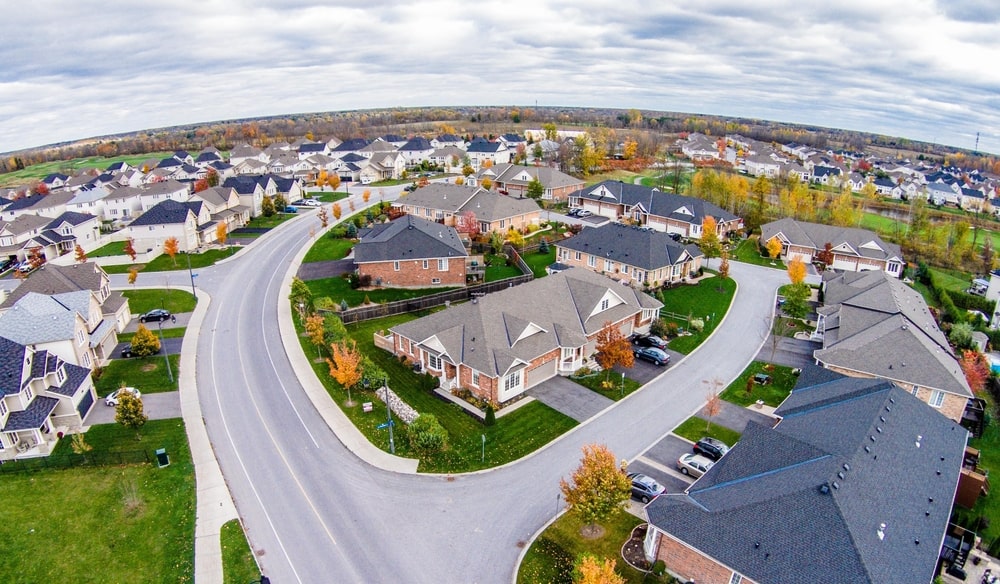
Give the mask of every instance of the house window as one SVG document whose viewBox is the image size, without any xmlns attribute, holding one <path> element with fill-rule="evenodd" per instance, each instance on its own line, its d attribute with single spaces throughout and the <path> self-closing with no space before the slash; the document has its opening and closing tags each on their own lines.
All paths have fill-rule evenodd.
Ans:
<svg viewBox="0 0 1000 584">
<path fill-rule="evenodd" d="M 30 385 L 25 387 L 24 394 L 24 398 L 25 402 L 30 402 L 32 399 L 34 395 L 33 391 Z"/>
<path fill-rule="evenodd" d="M 393 270 L 396 271 L 400 271 L 400 265 L 399 261 L 393 261 Z"/>
<path fill-rule="evenodd" d="M 942 406 L 944 399 L 944 392 L 937 390 L 933 390 L 930 397 L 929 403 L 932 407 L 939 408 Z"/>
<path fill-rule="evenodd" d="M 734 572 L 731 577 L 729 584 L 741 584 L 743 577 L 739 574 Z"/>
<path fill-rule="evenodd" d="M 592 255 L 588 255 L 587 265 L 592 268 L 597 266 L 596 265 L 596 260 L 595 256 Z"/>
<path fill-rule="evenodd" d="M 81 345 L 85 342 L 85 338 L 84 334 L 82 330 L 78 330 L 77 332 L 77 336 L 78 344 L 82 344 Z"/>
<path fill-rule="evenodd" d="M 426 260 L 422 260 L 422 268 L 426 270 L 429 266 L 428 260 L 424 259 Z"/>
<path fill-rule="evenodd" d="M 561 350 L 562 360 L 565 361 L 572 360 L 575 356 L 575 349 L 571 347 L 567 348 L 563 347 Z"/>
<path fill-rule="evenodd" d="M 478 387 L 480 383 L 480 375 L 478 371 L 476 370 L 472 370 L 471 377 L 471 383 L 474 385 Z"/>
<path fill-rule="evenodd" d="M 576 253 L 575 251 L 575 260 L 579 261 L 580 260 L 582 259 L 582 255 L 581 252 L 577 251 Z"/>
<path fill-rule="evenodd" d="M 504 388 L 506 392 L 509 392 L 519 388 L 521 385 L 521 371 L 516 371 L 505 378 Z"/>
<path fill-rule="evenodd" d="M 500 229 L 504 229 L 506 226 L 506 221 L 507 220 L 503 219 L 501 220 L 500 221 Z"/>
<path fill-rule="evenodd" d="M 441 279 L 439 278 L 432 278 L 431 283 L 434 284 L 439 284 L 441 283 Z"/>
<path fill-rule="evenodd" d="M 614 263 L 611 261 L 606 259 L 604 267 L 605 271 L 612 272 L 614 269 Z"/>
<path fill-rule="evenodd" d="M 606 299 L 602 299 L 600 306 L 600 310 L 603 311 L 607 310 L 609 307 L 610 302 L 609 299 L 605 298 Z"/>
<path fill-rule="evenodd" d="M 0 417 L 1 417 L 7 413 L 7 408 L 6 404 L 4 400 L 0 399 Z"/>
<path fill-rule="evenodd" d="M 919 386 L 915 384 L 912 388 L 911 391 L 911 395 L 916 396 L 917 396 L 918 390 L 919 390 Z"/>
<path fill-rule="evenodd" d="M 84 353 L 83 358 L 83 362 L 84 366 L 89 368 L 91 365 L 91 361 L 89 353 Z"/>
<path fill-rule="evenodd" d="M 64 368 L 59 368 L 56 375 L 58 383 L 63 384 L 61 383 L 65 382 L 66 377 Z"/>
<path fill-rule="evenodd" d="M 448 269 L 448 261 L 447 257 L 442 259 L 438 259 L 437 264 L 438 262 L 438 271 L 447 271 Z"/>
<path fill-rule="evenodd" d="M 438 356 L 428 353 L 428 368 L 436 370 L 441 370 L 441 360 Z"/>
</svg>

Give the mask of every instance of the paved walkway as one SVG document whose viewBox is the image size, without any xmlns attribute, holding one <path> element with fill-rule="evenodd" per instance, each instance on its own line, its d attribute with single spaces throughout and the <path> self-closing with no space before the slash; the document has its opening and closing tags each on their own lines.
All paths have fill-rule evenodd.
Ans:
<svg viewBox="0 0 1000 584">
<path fill-rule="evenodd" d="M 722 405 L 720 412 L 715 416 L 711 418 L 711 423 L 720 425 L 738 432 L 742 433 L 747 423 L 752 420 L 759 423 L 769 426 L 774 425 L 775 419 L 763 413 L 756 411 L 751 408 L 742 407 L 725 401 L 720 400 Z M 708 417 L 704 413 L 702 408 L 696 414 L 697 417 L 708 421 Z"/>
<path fill-rule="evenodd" d="M 614 403 L 614 401 L 564 377 L 556 376 L 528 390 L 527 394 L 548 406 L 580 422 L 584 422 L 602 411 Z"/>
<path fill-rule="evenodd" d="M 143 394 L 142 399 L 145 413 L 150 420 L 177 418 L 181 417 L 181 412 L 179 392 L 174 392 Z M 91 410 L 85 421 L 85 425 L 90 426 L 98 424 L 115 423 L 116 408 L 106 406 L 103 398 L 99 398 L 98 402 Z"/>
<path fill-rule="evenodd" d="M 821 343 L 785 337 L 779 338 L 777 348 L 773 346 L 774 336 L 770 335 L 762 347 L 755 360 L 796 368 L 801 368 L 814 363 L 813 351 L 821 347 Z"/>
</svg>

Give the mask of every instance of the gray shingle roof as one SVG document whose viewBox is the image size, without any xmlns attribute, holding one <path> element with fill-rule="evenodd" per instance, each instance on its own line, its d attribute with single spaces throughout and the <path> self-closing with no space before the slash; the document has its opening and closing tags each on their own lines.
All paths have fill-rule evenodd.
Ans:
<svg viewBox="0 0 1000 584">
<path fill-rule="evenodd" d="M 6 338 L 0 336 L 0 399 L 4 396 L 18 393 L 21 389 L 21 381 L 24 369 L 26 346 Z"/>
<path fill-rule="evenodd" d="M 387 223 L 377 225 L 364 234 L 354 248 L 355 263 L 360 263 L 415 259 L 447 258 L 464 258 L 468 254 L 457 233 L 454 228 L 409 215 L 405 215 Z"/>
<path fill-rule="evenodd" d="M 102 269 L 94 262 L 84 262 L 86 263 L 61 266 L 54 264 L 45 264 L 30 274 L 28 278 L 15 288 L 0 305 L 0 310 L 8 308 L 29 292 L 33 292 L 45 295 L 51 295 L 80 290 L 90 290 L 97 293 L 105 282 L 106 276 Z"/>
<path fill-rule="evenodd" d="M 759 583 L 807 584 L 829 581 L 832 574 L 840 584 L 930 582 L 935 569 L 939 548 L 949 518 L 966 442 L 967 431 L 886 380 L 842 377 L 796 391 L 778 411 L 785 418 L 773 429 L 750 422 L 738 444 L 684 494 L 660 496 L 645 509 L 651 524 Z"/>
<path fill-rule="evenodd" d="M 407 205 L 441 211 L 458 215 L 471 210 L 477 220 L 491 222 L 540 211 L 538 204 L 532 199 L 503 195 L 477 187 L 438 183 L 432 183 L 411 193 L 396 201 L 397 206 Z"/>
<path fill-rule="evenodd" d="M 717 206 L 697 198 L 661 192 L 654 188 L 617 181 L 609 180 L 582 189 L 571 194 L 570 197 L 579 197 L 583 199 L 600 200 L 630 206 L 640 205 L 651 215 L 671 218 L 700 225 L 705 216 L 711 216 L 721 222 L 729 222 L 739 218 Z M 690 214 L 679 212 L 683 209 L 691 212 Z"/>
<path fill-rule="evenodd" d="M 35 396 L 27 408 L 20 411 L 11 411 L 5 424 L 1 431 L 8 432 L 19 430 L 39 429 L 55 408 L 59 401 L 57 398 L 42 396 Z"/>
<path fill-rule="evenodd" d="M 27 293 L 0 317 L 0 335 L 16 342 L 26 345 L 63 340 L 73 339 L 78 318 L 86 319 L 87 312 L 84 307 L 84 299 L 89 300 L 92 291 L 77 291 L 51 296 L 47 296 L 35 293 Z M 78 312 L 83 308 L 84 312 Z"/>
<path fill-rule="evenodd" d="M 835 249 L 844 244 L 848 245 L 856 255 L 882 260 L 893 259 L 902 259 L 902 254 L 898 245 L 886 242 L 873 232 L 864 229 L 833 226 L 797 221 L 791 218 L 784 218 L 761 226 L 762 233 L 760 241 L 765 242 L 780 234 L 790 243 L 823 251 L 827 242 Z M 838 250 L 838 253 L 852 253 Z"/>
<path fill-rule="evenodd" d="M 500 164 L 488 169 L 481 170 L 477 176 L 483 176 L 488 173 L 494 175 L 496 181 L 505 183 L 526 185 L 530 183 L 532 178 L 536 178 L 547 188 L 557 188 L 577 186 L 583 187 L 584 181 L 564 173 L 554 168 L 546 166 L 529 166 L 509 164 Z M 526 172 L 531 178 L 524 180 L 516 177 Z"/>
<path fill-rule="evenodd" d="M 141 215 L 132 222 L 131 226 L 174 224 L 183 223 L 187 221 L 189 214 L 194 213 L 197 218 L 197 212 L 194 206 L 197 205 L 199 210 L 201 202 L 190 202 L 182 203 L 169 199 L 159 203 Z"/>
<path fill-rule="evenodd" d="M 696 245 L 682 245 L 676 242 L 666 233 L 615 223 L 610 223 L 601 227 L 585 229 L 580 233 L 568 239 L 557 241 L 556 246 L 602 257 L 649 271 L 682 263 L 688 259 L 704 256 Z"/>
</svg>

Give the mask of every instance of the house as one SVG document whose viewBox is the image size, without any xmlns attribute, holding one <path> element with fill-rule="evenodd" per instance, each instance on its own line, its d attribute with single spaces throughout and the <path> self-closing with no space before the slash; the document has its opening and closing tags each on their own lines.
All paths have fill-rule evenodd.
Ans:
<svg viewBox="0 0 1000 584">
<path fill-rule="evenodd" d="M 394 180 L 401 177 L 406 166 L 406 160 L 402 154 L 394 151 L 388 152 L 370 152 L 371 158 L 361 165 L 359 175 L 360 181 L 364 184 L 368 184 L 385 180 Z"/>
<path fill-rule="evenodd" d="M 47 218 L 32 214 L 26 214 L 9 221 L 0 221 L 0 258 L 21 261 L 25 260 L 29 254 L 29 251 L 40 247 L 38 243 L 33 243 L 32 239 L 40 236 L 51 221 Z"/>
<path fill-rule="evenodd" d="M 422 137 L 415 137 L 408 141 L 398 148 L 398 152 L 404 157 L 406 165 L 418 165 L 422 162 L 429 160 L 430 156 L 435 150 L 430 141 Z"/>
<path fill-rule="evenodd" d="M 75 197 L 75 193 L 68 191 L 61 191 L 43 195 L 30 195 L 13 201 L 0 211 L 0 220 L 10 221 L 23 214 L 35 214 L 52 219 L 66 212 L 68 203 Z"/>
<path fill-rule="evenodd" d="M 569 194 L 584 188 L 584 181 L 547 166 L 526 166 L 510 164 L 499 164 L 489 168 L 481 169 L 476 175 L 478 183 L 482 183 L 483 178 L 489 177 L 497 191 L 516 196 L 527 196 L 530 183 L 537 179 L 542 185 L 544 189 L 541 199 L 547 201 L 568 201 Z"/>
<path fill-rule="evenodd" d="M 114 320 L 105 319 L 96 294 L 90 290 L 79 290 L 50 295 L 28 292 L 22 296 L 0 315 L 0 336 L 23 345 L 45 350 L 65 361 L 90 369 L 107 362 L 117 344 L 117 332 Z"/>
<path fill-rule="evenodd" d="M 376 140 L 386 142 L 392 145 L 398 149 L 408 142 L 408 139 L 404 136 L 393 134 L 387 134 L 376 138 Z"/>
<path fill-rule="evenodd" d="M 644 547 L 648 560 L 662 560 L 674 576 L 701 584 L 813 584 L 821 581 L 842 584 L 928 584 L 934 580 L 959 480 L 968 434 L 962 426 L 941 416 L 896 385 L 883 380 L 826 375 L 812 385 L 800 385 L 774 413 L 781 419 L 773 428 L 749 421 L 739 442 L 704 475 L 682 493 L 660 495 L 644 508 L 649 524 Z"/>
<path fill-rule="evenodd" d="M 203 168 L 208 168 L 211 163 L 223 161 L 218 150 L 213 148 L 211 149 L 206 149 L 199 153 L 193 164 L 198 167 Z"/>
<path fill-rule="evenodd" d="M 59 189 L 63 187 L 69 179 L 69 176 L 61 173 L 51 173 L 43 178 L 41 182 L 51 190 Z"/>
<path fill-rule="evenodd" d="M 83 213 L 96 216 L 102 220 L 108 219 L 105 215 L 105 199 L 111 192 L 110 188 L 102 186 L 90 189 L 77 191 L 75 195 L 67 204 L 67 211 Z"/>
<path fill-rule="evenodd" d="M 482 168 L 484 164 L 489 165 L 505 164 L 510 162 L 511 152 L 501 141 L 495 141 L 491 142 L 481 137 L 476 137 L 468 145 L 466 153 L 474 169 Z"/>
<path fill-rule="evenodd" d="M 812 171 L 812 182 L 830 186 L 839 186 L 840 181 L 840 177 L 842 173 L 841 169 L 834 167 L 816 165 Z"/>
<path fill-rule="evenodd" d="M 331 157 L 340 158 L 352 153 L 360 155 L 362 150 L 364 150 L 370 143 L 367 139 L 361 138 L 353 138 L 342 142 L 330 151 Z"/>
<path fill-rule="evenodd" d="M 926 198 L 932 203 L 939 206 L 947 204 L 959 205 L 960 197 L 957 188 L 943 182 L 929 182 L 924 186 L 925 190 Z"/>
<path fill-rule="evenodd" d="M 803 222 L 788 217 L 762 225 L 760 241 L 762 245 L 776 237 L 782 244 L 781 259 L 786 262 L 798 258 L 807 264 L 817 260 L 817 256 L 830 244 L 833 260 L 828 267 L 838 270 L 854 271 L 881 270 L 895 277 L 901 277 L 905 263 L 899 245 L 886 242 L 873 232 L 864 229 L 833 226 Z"/>
<path fill-rule="evenodd" d="M 617 327 L 625 337 L 635 331 L 646 332 L 663 304 L 651 297 L 593 272 L 574 268 L 484 296 L 475 300 L 390 328 L 393 354 L 419 364 L 421 369 L 438 378 L 445 390 L 466 389 L 476 396 L 498 404 L 507 403 L 532 387 L 558 374 L 567 375 L 580 368 L 596 352 L 597 336 L 606 326 Z"/>
<path fill-rule="evenodd" d="M 240 198 L 240 203 L 250 209 L 251 217 L 256 217 L 260 215 L 262 210 L 263 199 L 265 195 L 270 196 L 266 191 L 266 187 L 256 177 L 250 176 L 233 176 L 224 180 L 222 184 L 223 188 L 232 188 Z"/>
<path fill-rule="evenodd" d="M 100 233 L 100 223 L 97 217 L 89 214 L 67 211 L 48 223 L 40 235 L 32 238 L 33 245 L 42 246 L 45 251 L 45 256 L 50 259 L 72 252 L 77 245 L 88 251 L 98 248 Z"/>
<path fill-rule="evenodd" d="M 235 167 L 248 160 L 254 160 L 260 163 L 265 163 L 269 161 L 269 157 L 261 150 L 245 144 L 236 146 L 230 153 L 229 164 Z"/>
<path fill-rule="evenodd" d="M 173 200 L 165 200 L 142 214 L 124 229 L 125 236 L 132 239 L 134 248 L 138 251 L 151 250 L 162 250 L 164 242 L 171 238 L 177 238 L 179 251 L 190 252 L 194 250 L 202 243 L 214 240 L 214 224 L 207 206 L 200 201 L 194 201 L 181 203 Z"/>
<path fill-rule="evenodd" d="M 681 141 L 681 150 L 684 155 L 694 161 L 701 161 L 716 160 L 720 158 L 720 148 L 716 141 L 705 135 L 698 133 L 690 133 L 686 140 Z"/>
<path fill-rule="evenodd" d="M 180 202 L 186 201 L 189 197 L 191 190 L 191 185 L 188 183 L 182 183 L 176 180 L 171 179 L 164 181 L 154 183 L 144 188 L 140 194 L 140 203 L 142 211 L 147 211 L 162 201 L 169 200 Z"/>
<path fill-rule="evenodd" d="M 661 192 L 655 188 L 609 180 L 569 194 L 569 208 L 582 208 L 594 214 L 617 220 L 630 219 L 659 231 L 674 233 L 686 238 L 701 239 L 702 225 L 706 216 L 711 216 L 716 220 L 718 232 L 721 238 L 744 227 L 742 219 L 717 206 L 697 198 Z"/>
<path fill-rule="evenodd" d="M 393 205 L 402 209 L 405 213 L 452 226 L 459 226 L 459 217 L 467 215 L 477 222 L 480 233 L 503 232 L 511 229 L 524 230 L 530 225 L 538 225 L 540 221 L 541 211 L 536 202 L 529 198 L 510 197 L 480 188 L 440 183 L 431 183 L 395 201 Z"/>
<path fill-rule="evenodd" d="M 103 199 L 104 216 L 106 220 L 126 222 L 142 213 L 142 205 L 141 196 L 143 191 L 138 188 L 126 186 L 114 189 Z"/>
<path fill-rule="evenodd" d="M 453 146 L 463 151 L 464 152 L 467 147 L 467 143 L 460 137 L 453 134 L 443 134 L 431 139 L 431 143 L 434 148 L 439 149 Z"/>
<path fill-rule="evenodd" d="M 781 169 L 781 163 L 771 156 L 762 154 L 753 154 L 745 157 L 744 163 L 744 167 L 747 173 L 752 176 L 757 177 L 763 176 L 767 178 L 775 178 L 779 176 Z"/>
<path fill-rule="evenodd" d="M 51 264 L 43 265 L 31 273 L 25 280 L 9 293 L 0 305 L 0 314 L 12 307 L 19 299 L 30 292 L 51 296 L 68 292 L 87 290 L 93 292 L 101 307 L 103 318 L 113 321 L 117 332 L 122 333 L 131 319 L 131 315 L 128 302 L 120 292 L 111 290 L 109 276 L 100 266 L 93 262 L 86 262 L 62 266 Z"/>
<path fill-rule="evenodd" d="M 966 211 L 981 212 L 985 206 L 986 196 L 982 190 L 966 187 L 960 187 L 960 198 L 959 207 Z"/>
<path fill-rule="evenodd" d="M 303 160 L 308 158 L 313 155 L 318 154 L 327 155 L 330 151 L 328 145 L 322 142 L 317 143 L 304 143 L 299 146 L 298 151 L 298 157 Z"/>
<path fill-rule="evenodd" d="M 354 262 L 361 277 L 370 276 L 375 285 L 400 288 L 422 288 L 440 286 L 464 286 L 466 282 L 466 262 L 468 253 L 454 228 L 409 215 L 405 215 L 390 222 L 376 225 L 359 233 L 360 241 L 354 246 Z"/>
<path fill-rule="evenodd" d="M 240 198 L 234 189 L 225 187 L 212 187 L 191 195 L 190 201 L 200 200 L 207 208 L 212 220 L 217 223 L 225 223 L 227 227 L 227 233 L 244 226 L 250 221 L 250 208 L 240 203 Z"/>
<path fill-rule="evenodd" d="M 89 369 L 68 363 L 53 354 L 0 337 L 0 435 L 0 461 L 49 455 L 64 434 L 82 431 L 84 420 L 96 402 L 97 397 Z"/>
<path fill-rule="evenodd" d="M 857 377 L 875 377 L 893 381 L 952 420 L 960 421 L 973 394 L 951 347 L 920 294 L 900 280 L 880 271 L 857 273 L 829 274 L 824 279 L 824 305 L 817 310 L 817 324 L 811 338 L 822 342 L 822 347 L 814 351 L 813 356 L 817 364 L 840 373 Z"/>
<path fill-rule="evenodd" d="M 632 285 L 659 287 L 663 284 L 680 282 L 701 267 L 704 255 L 696 245 L 681 245 L 665 233 L 617 223 L 611 223 L 601 227 L 585 229 L 575 236 L 555 243 L 557 261 L 568 266 L 580 267 L 606 275 Z"/>
<path fill-rule="evenodd" d="M 444 172 L 452 173 L 456 172 L 460 172 L 464 165 L 465 152 L 456 146 L 446 146 L 446 147 L 435 149 L 428 157 L 429 162 L 442 168 Z"/>
</svg>

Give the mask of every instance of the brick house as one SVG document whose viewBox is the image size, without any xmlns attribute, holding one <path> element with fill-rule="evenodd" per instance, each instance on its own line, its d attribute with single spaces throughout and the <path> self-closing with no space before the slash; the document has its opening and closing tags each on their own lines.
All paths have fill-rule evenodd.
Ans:
<svg viewBox="0 0 1000 584">
<path fill-rule="evenodd" d="M 700 268 L 704 255 L 696 245 L 683 245 L 676 242 L 667 234 L 618 223 L 611 223 L 604 226 L 585 229 L 575 236 L 555 242 L 557 262 L 571 266 L 582 267 L 634 285 L 658 287 L 663 284 L 679 282 Z"/>
<path fill-rule="evenodd" d="M 480 232 L 487 233 L 495 231 L 504 232 L 510 229 L 525 230 L 530 225 L 539 225 L 541 218 L 541 210 L 535 200 L 525 197 L 508 196 L 476 187 L 437 183 L 433 183 L 416 190 L 393 203 L 397 207 L 402 209 L 405 213 L 451 226 L 456 226 L 460 217 L 468 213 L 472 214 L 479 225 Z"/>
<path fill-rule="evenodd" d="M 596 336 L 609 323 L 626 335 L 636 331 L 646 332 L 662 306 L 658 300 L 596 273 L 574 268 L 495 293 L 391 328 L 390 333 L 393 353 L 420 364 L 423 370 L 440 379 L 441 387 L 447 390 L 464 388 L 481 398 L 500 404 L 510 401 L 528 389 L 556 375 L 567 375 L 580 368 L 596 351 Z"/>
<path fill-rule="evenodd" d="M 829 267 L 839 270 L 849 271 L 882 270 L 897 278 L 901 277 L 905 263 L 899 246 L 882 240 L 877 234 L 868 230 L 818 224 L 798 221 L 788 217 L 762 225 L 760 241 L 762 245 L 776 237 L 782 244 L 781 259 L 789 261 L 797 257 L 807 264 L 812 262 L 818 254 L 824 251 L 827 244 L 831 245 L 833 262 Z"/>
<path fill-rule="evenodd" d="M 973 394 L 947 339 L 936 323 L 921 295 L 900 280 L 880 271 L 828 273 L 824 278 L 824 305 L 817 310 L 817 326 L 811 338 L 822 342 L 822 348 L 813 352 L 816 363 L 826 368 L 855 377 L 876 377 L 893 381 L 952 420 L 960 421 L 968 403 Z"/>
<path fill-rule="evenodd" d="M 743 228 L 743 219 L 719 207 L 701 199 L 661 192 L 657 189 L 618 181 L 605 181 L 569 194 L 569 205 L 572 210 L 578 208 L 615 220 L 631 220 L 655 230 L 678 235 L 690 239 L 700 239 L 705 216 L 712 216 L 716 221 L 718 234 L 722 238 Z"/>
<path fill-rule="evenodd" d="M 544 190 L 541 200 L 546 201 L 567 201 L 570 193 L 580 190 L 584 187 L 584 181 L 547 166 L 528 166 L 509 164 L 499 164 L 489 168 L 481 169 L 475 176 L 480 185 L 484 178 L 488 178 L 494 183 L 494 189 L 501 193 L 513 196 L 527 197 L 529 184 L 536 179 L 543 185 Z"/>
<path fill-rule="evenodd" d="M 370 276 L 373 283 L 380 286 L 403 288 L 420 288 L 440 286 L 464 286 L 466 282 L 466 266 L 468 254 L 454 228 L 409 215 L 405 215 L 387 223 L 380 224 L 359 233 L 360 239 L 354 248 L 354 261 L 360 276 Z"/>
<path fill-rule="evenodd" d="M 658 496 L 644 509 L 650 525 L 644 545 L 647 559 L 662 560 L 675 576 L 702 584 L 808 584 L 834 581 L 843 584 L 893 584 L 930 583 L 935 576 L 960 477 L 968 433 L 955 422 L 941 416 L 900 387 L 885 380 L 847 377 L 811 366 L 803 371 L 798 386 L 775 413 L 781 419 L 773 428 L 749 421 L 739 442 L 702 477 L 683 492 Z"/>
</svg>

